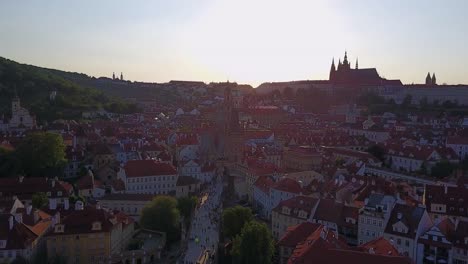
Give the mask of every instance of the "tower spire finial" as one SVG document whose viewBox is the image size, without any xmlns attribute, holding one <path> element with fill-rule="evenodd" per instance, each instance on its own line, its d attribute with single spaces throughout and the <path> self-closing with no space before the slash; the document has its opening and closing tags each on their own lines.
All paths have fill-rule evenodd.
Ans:
<svg viewBox="0 0 468 264">
<path fill-rule="evenodd" d="M 358 69 L 358 58 L 356 58 L 356 62 L 355 69 Z"/>
<path fill-rule="evenodd" d="M 344 65 L 348 65 L 349 64 L 347 56 L 347 52 L 345 49 L 345 53 L 343 63 Z"/>
</svg>

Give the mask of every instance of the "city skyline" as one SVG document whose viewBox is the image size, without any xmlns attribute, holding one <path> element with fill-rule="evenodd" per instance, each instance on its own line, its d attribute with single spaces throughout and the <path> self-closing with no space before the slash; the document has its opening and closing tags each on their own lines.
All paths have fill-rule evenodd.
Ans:
<svg viewBox="0 0 468 264">
<path fill-rule="evenodd" d="M 468 36 L 461 34 L 468 20 L 463 13 L 468 4 L 459 0 L 441 4 L 435 1 L 383 2 L 362 1 L 350 3 L 343 1 L 299 1 L 291 5 L 273 1 L 237 2 L 221 1 L 134 2 L 114 1 L 68 3 L 54 2 L 46 6 L 40 0 L 26 3 L 0 2 L 0 34 L 4 36 L 0 50 L 0 56 L 23 63 L 69 71 L 80 72 L 96 77 L 124 73 L 125 79 L 153 82 L 166 82 L 170 80 L 231 81 L 250 84 L 256 86 L 263 82 L 311 79 L 328 79 L 329 66 L 333 57 L 336 61 L 347 51 L 352 65 L 359 57 L 359 67 L 364 68 L 376 67 L 381 76 L 390 79 L 401 79 L 403 83 L 423 83 L 427 72 L 435 73 L 439 83 L 468 83 L 468 77 L 463 65 L 468 57 L 468 52 L 462 48 L 468 44 Z"/>
</svg>

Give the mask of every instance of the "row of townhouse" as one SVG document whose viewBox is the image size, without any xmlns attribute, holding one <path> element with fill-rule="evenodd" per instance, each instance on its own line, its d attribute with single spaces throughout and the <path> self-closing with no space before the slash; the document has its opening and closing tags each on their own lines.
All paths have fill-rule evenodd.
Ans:
<svg viewBox="0 0 468 264">
<path fill-rule="evenodd" d="M 281 240 L 291 226 L 309 222 L 323 225 L 340 235 L 348 245 L 364 245 L 382 237 L 391 243 L 398 253 L 411 259 L 416 263 L 468 263 L 468 220 L 464 212 L 460 212 L 459 208 L 464 208 L 460 194 L 464 197 L 466 188 L 461 186 L 455 187 L 431 186 L 426 189 L 426 204 L 412 205 L 406 204 L 397 197 L 376 193 L 370 194 L 361 208 L 341 203 L 328 199 L 320 199 L 304 196 L 297 196 L 279 203 L 272 211 L 271 226 L 274 238 Z M 454 203 L 460 206 L 453 210 L 445 210 L 445 208 L 454 207 Z"/>
<path fill-rule="evenodd" d="M 411 172 L 421 171 L 425 170 L 426 173 L 429 173 L 432 167 L 436 165 L 437 163 L 445 160 L 451 163 L 457 164 L 459 161 L 458 155 L 450 148 L 440 148 L 428 146 L 392 146 L 387 149 L 385 157 L 386 162 L 392 170 Z"/>
<path fill-rule="evenodd" d="M 327 227 L 343 236 L 348 244 L 353 245 L 357 245 L 357 233 L 358 209 L 357 207 L 337 202 L 331 199 L 320 199 L 304 196 L 298 196 L 281 202 L 272 210 L 271 225 L 274 239 L 280 239 L 285 233 L 290 226 L 306 222 L 318 223 Z"/>
</svg>

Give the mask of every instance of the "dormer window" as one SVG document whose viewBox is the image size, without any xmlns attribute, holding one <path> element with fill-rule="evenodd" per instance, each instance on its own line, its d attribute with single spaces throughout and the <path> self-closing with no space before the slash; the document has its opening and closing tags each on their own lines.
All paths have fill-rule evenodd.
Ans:
<svg viewBox="0 0 468 264">
<path fill-rule="evenodd" d="M 289 208 L 285 206 L 283 206 L 282 209 L 282 213 L 285 214 L 289 215 L 290 213 L 290 208 Z"/>
<path fill-rule="evenodd" d="M 48 192 L 46 193 L 47 197 L 51 197 L 51 192 Z"/>
<path fill-rule="evenodd" d="M 306 212 L 302 210 L 300 210 L 298 214 L 298 215 L 300 218 L 304 218 L 304 220 L 307 216 Z"/>
<path fill-rule="evenodd" d="M 62 196 L 62 192 L 60 191 L 58 191 L 57 194 L 57 196 Z"/>
<path fill-rule="evenodd" d="M 101 230 L 102 226 L 101 228 L 101 222 L 94 222 L 92 225 L 92 229 L 93 231 L 97 231 Z"/>
<path fill-rule="evenodd" d="M 0 248 L 5 248 L 6 246 L 6 240 L 0 240 Z"/>
</svg>

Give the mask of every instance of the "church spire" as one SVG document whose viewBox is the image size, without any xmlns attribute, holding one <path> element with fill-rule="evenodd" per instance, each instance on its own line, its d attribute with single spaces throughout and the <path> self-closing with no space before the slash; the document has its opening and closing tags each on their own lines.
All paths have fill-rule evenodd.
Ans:
<svg viewBox="0 0 468 264">
<path fill-rule="evenodd" d="M 428 72 L 426 77 L 426 81 L 425 84 L 427 85 L 431 85 L 432 83 L 432 79 L 429 72 Z"/>
<path fill-rule="evenodd" d="M 436 79 L 435 73 L 433 73 L 432 78 L 432 84 L 435 85 L 437 84 Z"/>
<path fill-rule="evenodd" d="M 112 77 L 113 80 L 115 80 L 115 72 L 113 72 Z"/>
<path fill-rule="evenodd" d="M 355 69 L 358 69 L 358 58 L 356 58 L 356 62 Z"/>
<path fill-rule="evenodd" d="M 343 59 L 343 64 L 348 64 L 347 51 L 345 51 L 344 60 Z"/>
<path fill-rule="evenodd" d="M 123 80 L 123 73 L 121 71 L 120 80 L 124 81 Z"/>
<path fill-rule="evenodd" d="M 334 61 L 334 59 L 333 57 L 331 67 L 329 75 L 329 80 L 333 80 L 335 75 L 336 69 Z"/>
</svg>

